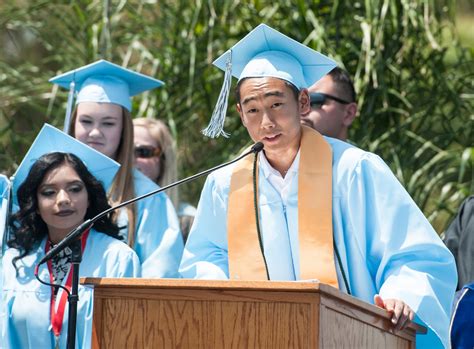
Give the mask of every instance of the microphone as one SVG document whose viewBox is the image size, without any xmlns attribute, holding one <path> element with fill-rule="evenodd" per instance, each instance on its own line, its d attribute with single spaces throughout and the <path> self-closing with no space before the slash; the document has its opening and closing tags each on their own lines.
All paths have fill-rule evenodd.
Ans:
<svg viewBox="0 0 474 349">
<path fill-rule="evenodd" d="M 92 227 L 95 222 L 110 213 L 110 212 L 135 202 L 148 197 L 159 193 L 184 183 L 188 182 L 219 169 L 234 163 L 251 154 L 258 154 L 264 147 L 263 143 L 257 142 L 252 146 L 250 150 L 243 154 L 232 160 L 186 178 L 180 180 L 163 187 L 124 202 L 108 209 L 100 213 L 94 217 L 85 221 L 66 235 L 66 237 L 58 243 L 55 247 L 48 251 L 43 258 L 39 261 L 38 265 L 41 265 L 55 256 L 63 249 L 68 246 L 84 232 L 88 229 Z"/>
</svg>

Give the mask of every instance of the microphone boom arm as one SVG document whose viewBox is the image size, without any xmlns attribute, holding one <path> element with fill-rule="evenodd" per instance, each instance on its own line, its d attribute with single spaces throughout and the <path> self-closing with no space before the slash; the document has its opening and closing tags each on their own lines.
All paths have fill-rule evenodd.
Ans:
<svg viewBox="0 0 474 349">
<path fill-rule="evenodd" d="M 92 227 L 95 222 L 115 210 L 140 200 L 167 190 L 178 185 L 188 182 L 226 166 L 232 164 L 253 153 L 256 154 L 262 150 L 264 146 L 262 142 L 258 142 L 253 145 L 251 149 L 245 153 L 232 160 L 196 174 L 150 192 L 119 204 L 100 213 L 91 219 L 85 221 L 66 235 L 66 237 L 58 243 L 55 247 L 48 251 L 43 258 L 39 261 L 38 265 L 40 265 L 52 258 L 71 243 L 75 239 L 79 237 L 83 232 Z"/>
</svg>

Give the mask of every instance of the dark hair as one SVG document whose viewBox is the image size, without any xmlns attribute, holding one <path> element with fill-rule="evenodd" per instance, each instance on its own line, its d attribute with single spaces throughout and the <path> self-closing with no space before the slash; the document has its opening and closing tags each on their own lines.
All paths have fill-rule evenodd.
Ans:
<svg viewBox="0 0 474 349">
<path fill-rule="evenodd" d="M 354 86 L 352 81 L 348 72 L 343 69 L 339 67 L 336 67 L 327 74 L 331 77 L 337 88 L 337 89 L 341 91 L 345 99 L 349 100 L 349 102 L 356 102 L 356 95 Z"/>
<path fill-rule="evenodd" d="M 284 80 L 282 80 L 285 84 L 287 86 L 291 89 L 296 100 L 298 100 L 300 92 L 300 91 L 296 86 L 289 82 Z M 250 78 L 251 77 L 247 78 L 244 78 L 238 82 L 238 83 L 235 90 L 235 97 L 238 104 L 240 104 L 240 97 L 241 99 L 240 93 L 240 89 L 243 82 Z"/>
<path fill-rule="evenodd" d="M 86 212 L 85 220 L 92 218 L 109 207 L 105 190 L 103 186 L 88 170 L 82 161 L 74 154 L 58 152 L 54 152 L 42 156 L 34 163 L 29 172 L 27 177 L 19 187 L 17 193 L 19 206 L 19 210 L 11 216 L 9 221 L 12 233 L 12 238 L 6 243 L 10 247 L 20 250 L 20 255 L 12 259 L 16 269 L 16 262 L 27 255 L 37 243 L 39 243 L 47 235 L 48 229 L 46 224 L 41 217 L 38 211 L 37 191 L 47 173 L 56 168 L 64 164 L 70 165 L 82 180 L 88 193 L 89 205 Z M 94 225 L 94 229 L 99 232 L 104 233 L 115 238 L 121 239 L 118 226 L 112 222 L 110 215 L 99 219 Z"/>
</svg>

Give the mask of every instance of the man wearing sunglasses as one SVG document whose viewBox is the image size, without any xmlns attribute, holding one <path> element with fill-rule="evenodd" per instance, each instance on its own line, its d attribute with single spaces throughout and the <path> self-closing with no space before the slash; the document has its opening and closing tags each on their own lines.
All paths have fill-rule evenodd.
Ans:
<svg viewBox="0 0 474 349">
<path fill-rule="evenodd" d="M 354 87 L 349 75 L 346 71 L 336 66 L 331 72 L 309 87 L 308 91 L 310 92 L 311 107 L 310 111 L 301 115 L 301 120 L 302 124 L 309 126 L 324 135 L 342 140 L 347 142 L 348 129 L 357 115 L 357 107 Z"/>
</svg>

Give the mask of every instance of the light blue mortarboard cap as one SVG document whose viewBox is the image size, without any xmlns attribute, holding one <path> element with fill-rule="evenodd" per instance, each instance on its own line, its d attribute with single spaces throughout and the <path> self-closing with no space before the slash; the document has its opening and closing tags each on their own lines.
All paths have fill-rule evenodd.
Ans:
<svg viewBox="0 0 474 349">
<path fill-rule="evenodd" d="M 120 105 L 131 112 L 131 97 L 145 91 L 153 89 L 164 85 L 164 82 L 104 60 L 98 61 L 57 76 L 48 81 L 70 90 L 66 114 L 65 127 L 65 133 L 69 124 L 72 107 L 73 96 L 77 92 L 76 104 L 83 102 L 111 103 Z"/>
<path fill-rule="evenodd" d="M 49 124 L 45 124 L 37 136 L 12 178 L 14 203 L 18 205 L 16 193 L 19 187 L 26 178 L 33 164 L 43 155 L 53 152 L 58 152 L 71 153 L 79 157 L 86 166 L 91 174 L 103 184 L 105 191 L 109 188 L 116 174 L 120 167 L 120 164 L 92 148 L 86 145 Z"/>
<path fill-rule="evenodd" d="M 253 77 L 275 77 L 289 82 L 299 89 L 306 88 L 313 84 L 338 65 L 335 61 L 316 51 L 294 40 L 272 28 L 264 24 L 260 24 L 231 48 L 212 63 L 225 72 L 224 83 L 209 125 L 203 132 L 206 136 L 215 138 L 221 134 L 227 136 L 223 129 L 227 106 L 228 96 L 231 84 L 231 76 L 241 79 Z"/>
</svg>

